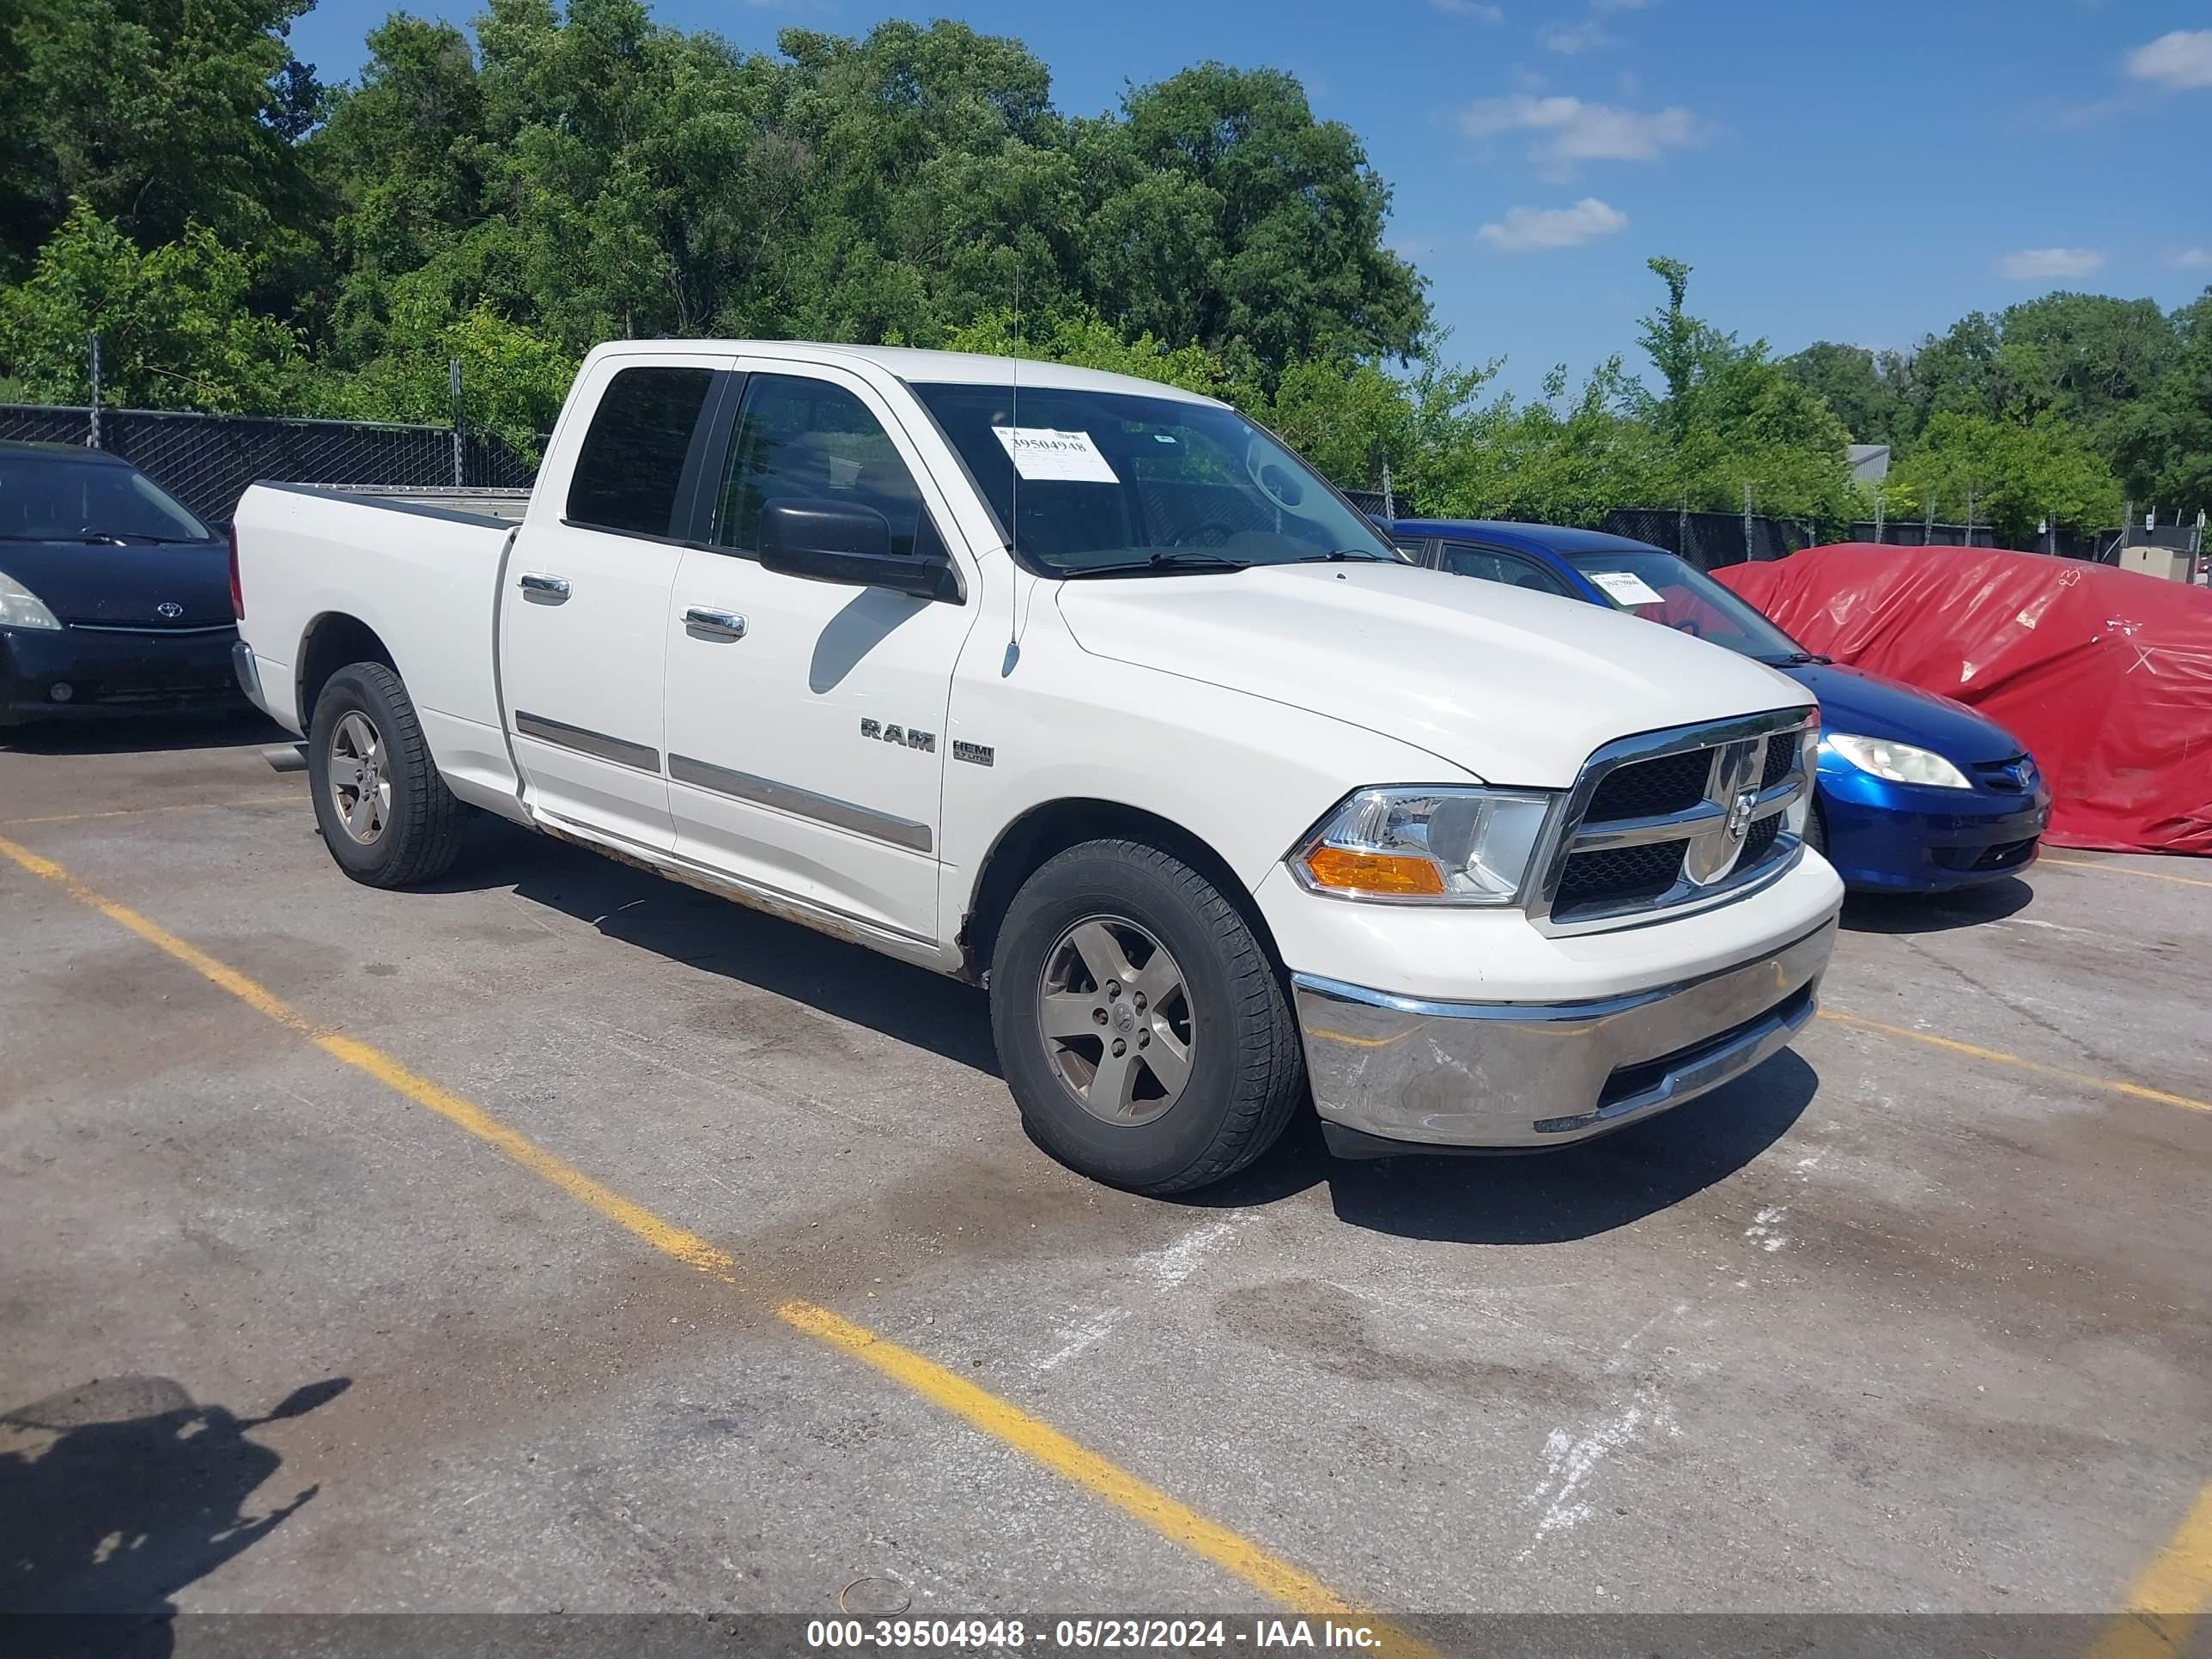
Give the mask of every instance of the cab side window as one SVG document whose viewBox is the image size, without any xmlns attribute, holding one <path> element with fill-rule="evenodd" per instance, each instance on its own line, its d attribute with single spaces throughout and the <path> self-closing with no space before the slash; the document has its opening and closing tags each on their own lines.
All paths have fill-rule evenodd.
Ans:
<svg viewBox="0 0 2212 1659">
<path fill-rule="evenodd" d="M 622 369 L 611 379 L 595 410 L 574 468 L 565 513 L 567 521 L 581 526 L 662 538 L 680 535 L 678 495 L 695 429 L 714 381 L 714 370 L 703 368 L 643 366 Z"/>
<path fill-rule="evenodd" d="M 827 502 L 868 508 L 882 515 L 890 526 L 891 552 L 901 556 L 943 556 L 944 550 L 913 477 L 880 422 L 856 396 L 835 384 L 799 376 L 757 374 L 750 377 L 718 497 L 710 543 L 720 549 L 749 554 L 757 552 L 762 511 L 771 501 Z"/>
<path fill-rule="evenodd" d="M 1559 578 L 1533 560 L 1499 549 L 1453 542 L 1443 546 L 1441 568 L 1451 573 L 1530 589 L 1562 597 L 1572 597 L 1568 587 Z"/>
</svg>

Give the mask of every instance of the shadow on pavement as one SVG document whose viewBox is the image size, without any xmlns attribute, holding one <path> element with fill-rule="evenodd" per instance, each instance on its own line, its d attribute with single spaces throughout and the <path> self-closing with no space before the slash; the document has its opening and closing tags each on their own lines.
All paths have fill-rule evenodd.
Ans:
<svg viewBox="0 0 2212 1659">
<path fill-rule="evenodd" d="M 2007 877 L 1984 884 L 1947 893 L 1913 895 L 1855 893 L 1848 895 L 1840 917 L 1844 931 L 1882 934 L 1913 934 L 1949 931 L 2002 920 L 2025 908 L 2034 897 L 2033 888 L 2016 877 Z"/>
<path fill-rule="evenodd" d="M 63 756 L 103 755 L 263 746 L 296 739 L 264 716 L 242 704 L 237 714 L 206 715 L 137 715 L 50 721 L 0 728 L 0 752 Z"/>
<path fill-rule="evenodd" d="M 1819 1079 L 1808 1064 L 1789 1050 L 1713 1094 L 1595 1141 L 1530 1156 L 1444 1157 L 1419 1154 L 1370 1162 L 1335 1160 L 1326 1150 L 1312 1114 L 1304 1114 L 1274 1150 L 1239 1176 L 1170 1201 L 1208 1208 L 1267 1205 L 1326 1182 L 1340 1218 L 1377 1231 L 1450 1242 L 1497 1243 L 1555 1243 L 1613 1231 L 1666 1207 L 1741 1169 L 1789 1129 L 1812 1098 Z M 503 887 L 592 924 L 607 937 L 776 994 L 999 1078 L 986 1000 L 976 989 L 560 842 L 497 826 L 456 872 L 430 887 L 436 891 Z M 1020 1132 L 1009 1102 L 1007 1133 Z"/>
<path fill-rule="evenodd" d="M 244 1505 L 283 1462 L 277 1453 L 246 1437 L 261 1425 L 310 1413 L 346 1390 L 350 1379 L 335 1376 L 297 1389 L 264 1417 L 239 1418 L 222 1407 L 198 1406 L 180 1384 L 164 1377 L 128 1376 L 96 1381 L 0 1415 L 0 1613 L 131 1614 L 161 1620 L 176 1611 L 170 1596 L 253 1545 L 316 1495 L 312 1486 L 266 1513 L 246 1514 Z M 133 1651 L 164 1651 L 156 1635 L 154 1647 L 134 1642 Z"/>
<path fill-rule="evenodd" d="M 1818 1076 L 1795 1052 L 1784 1050 L 1750 1073 L 1700 1098 L 1603 1138 L 1554 1151 L 1522 1155 L 1454 1156 L 1420 1154 L 1369 1161 L 1334 1160 L 1323 1147 L 1317 1122 L 1309 1115 L 1252 1170 L 1177 1200 L 1209 1208 L 1267 1204 L 1325 1182 L 1339 1219 L 1353 1225 L 1408 1238 L 1479 1244 L 1553 1243 L 1583 1238 L 1625 1227 L 1686 1199 L 1742 1169 L 1785 1133 L 1813 1099 Z"/>
<path fill-rule="evenodd" d="M 453 873 L 424 890 L 451 891 L 512 886 L 516 896 L 590 923 L 607 937 L 793 1000 L 996 1077 L 999 1073 L 984 995 L 971 987 L 568 844 L 493 822 L 479 826 L 470 855 Z"/>
</svg>

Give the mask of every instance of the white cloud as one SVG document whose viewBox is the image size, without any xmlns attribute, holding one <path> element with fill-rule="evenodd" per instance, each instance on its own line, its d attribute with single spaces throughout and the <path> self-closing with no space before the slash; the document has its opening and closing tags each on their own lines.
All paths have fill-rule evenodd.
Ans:
<svg viewBox="0 0 2212 1659">
<path fill-rule="evenodd" d="M 1599 12 L 1625 11 L 1643 9 L 1652 4 L 1656 3 L 1656 0 L 1593 0 L 1593 9 Z"/>
<path fill-rule="evenodd" d="M 2136 79 L 2157 82 L 2173 88 L 2212 88 L 2212 29 L 2191 31 L 2174 30 L 2127 54 L 2127 71 Z"/>
<path fill-rule="evenodd" d="M 1521 252 L 1576 246 L 1624 229 L 1628 222 L 1627 216 L 1595 198 L 1585 198 L 1570 206 L 1548 210 L 1518 206 L 1510 209 L 1502 222 L 1486 222 L 1477 231 L 1479 240 L 1503 252 Z"/>
<path fill-rule="evenodd" d="M 2194 246 L 2184 250 L 2175 255 L 2171 263 L 2177 268 L 2184 270 L 2199 270 L 2212 269 L 2212 247 Z"/>
<path fill-rule="evenodd" d="M 2106 258 L 2101 252 L 2089 249 L 2053 247 L 2018 251 L 2001 256 L 1995 264 L 1999 275 L 2012 280 L 2027 281 L 2071 278 L 2087 275 L 2104 266 Z"/>
<path fill-rule="evenodd" d="M 1473 18 L 1484 22 L 1495 24 L 1504 21 L 1504 13 L 1500 6 L 1480 0 L 1431 0 L 1431 6 L 1437 11 Z"/>
<path fill-rule="evenodd" d="M 1462 112 L 1457 123 L 1466 135 L 1480 138 L 1512 131 L 1528 131 L 1546 135 L 1534 148 L 1537 159 L 1557 171 L 1584 161 L 1652 161 L 1667 149 L 1692 143 L 1705 137 L 1705 125 L 1688 110 L 1677 106 L 1644 112 L 1558 95 L 1540 97 L 1519 94 L 1477 100 Z"/>
<path fill-rule="evenodd" d="M 1553 25 L 1540 31 L 1538 37 L 1540 43 L 1547 50 L 1561 55 L 1573 56 L 1618 44 L 1617 39 L 1606 31 L 1595 20 L 1590 19 L 1571 26 Z"/>
</svg>

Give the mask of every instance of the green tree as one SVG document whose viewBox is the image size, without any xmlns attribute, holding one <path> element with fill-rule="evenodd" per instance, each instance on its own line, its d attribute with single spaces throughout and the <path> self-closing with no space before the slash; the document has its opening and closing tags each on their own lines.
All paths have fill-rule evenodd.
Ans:
<svg viewBox="0 0 2212 1659">
<path fill-rule="evenodd" d="M 1794 380 L 1822 398 L 1855 442 L 1901 446 L 1912 432 L 1908 392 L 1910 362 L 1900 354 L 1821 341 L 1780 361 L 1778 366 Z"/>
<path fill-rule="evenodd" d="M 2117 407 L 2112 417 L 2110 433 L 2127 491 L 2136 501 L 2186 514 L 2212 507 L 2212 289 L 2172 314 L 2177 344 L 2172 358 L 2148 394 Z"/>
<path fill-rule="evenodd" d="M 313 204 L 295 142 L 313 120 L 320 94 L 312 73 L 292 56 L 284 37 L 308 0 L 17 0 L 0 18 L 0 119 L 4 119 L 11 208 L 0 231 L 0 249 L 21 262 L 57 230 L 77 196 L 148 249 L 182 239 L 189 224 L 203 225 L 232 246 L 298 258 Z"/>
<path fill-rule="evenodd" d="M 1668 305 L 1644 318 L 1638 336 L 1667 387 L 1657 398 L 1629 385 L 1621 389 L 1631 408 L 1651 423 L 1669 449 L 1662 493 L 1646 498 L 1644 505 L 1674 500 L 1699 509 L 1738 506 L 1747 483 L 1759 511 L 1839 523 L 1851 518 L 1861 503 L 1846 464 L 1847 432 L 1824 399 L 1772 360 L 1763 339 L 1747 345 L 1686 311 L 1688 264 L 1661 256 L 1647 262 L 1668 288 Z"/>
<path fill-rule="evenodd" d="M 472 429 L 495 433 L 517 448 L 535 454 L 539 438 L 551 429 L 576 370 L 577 361 L 555 343 L 498 314 L 483 303 L 456 315 L 446 307 L 446 296 L 428 285 L 403 286 L 384 334 L 384 349 L 351 373 L 323 375 L 317 386 L 318 413 L 360 419 L 444 424 L 454 417 L 450 377 L 451 361 L 459 358 L 462 373 L 462 419 Z"/>
<path fill-rule="evenodd" d="M 1352 131 L 1338 122 L 1316 122 L 1298 81 L 1278 70 L 1241 70 L 1209 62 L 1126 95 L 1120 122 L 1089 131 L 1085 175 L 1111 192 L 1094 210 L 1082 244 L 1091 290 L 1102 313 L 1164 338 L 1192 339 L 1230 357 L 1249 354 L 1250 366 L 1268 384 L 1294 361 L 1320 357 L 1350 362 L 1412 356 L 1423 343 L 1431 323 L 1421 278 L 1381 240 L 1390 195 Z"/>
<path fill-rule="evenodd" d="M 1547 374 L 1541 397 L 1523 402 L 1503 394 L 1475 413 L 1471 434 L 1448 456 L 1443 483 L 1423 510 L 1450 515 L 1595 524 L 1613 507 L 1665 502 L 1674 494 L 1674 447 L 1643 412 L 1649 397 L 1614 358 L 1593 373 L 1571 397 L 1563 366 Z"/>
<path fill-rule="evenodd" d="M 2174 359 L 2179 344 L 2174 325 L 2152 300 L 2127 301 L 2083 293 L 2056 292 L 2006 309 L 1997 325 L 2016 393 L 2084 429 L 2103 447 L 2102 436 L 2116 411 L 2148 393 Z"/>
<path fill-rule="evenodd" d="M 379 350 L 395 282 L 437 261 L 453 261 L 486 210 L 483 100 L 473 52 L 460 29 L 396 13 L 367 35 L 368 58 L 359 84 L 339 88 L 330 97 L 327 119 L 304 147 L 308 161 L 337 204 L 334 241 L 340 270 L 330 341 L 340 363 L 360 363 Z M 488 285 L 481 274 L 459 284 L 477 298 Z M 510 283 L 506 297 L 520 299 Z"/>
<path fill-rule="evenodd" d="M 19 398 L 76 404 L 88 397 L 88 337 L 100 335 L 104 398 L 112 404 L 158 409 L 189 408 L 222 412 L 276 412 L 295 407 L 304 392 L 307 368 L 297 334 L 283 324 L 251 311 L 245 301 L 251 280 L 246 261 L 201 226 L 188 226 L 178 240 L 143 252 L 120 229 L 80 198 L 58 232 L 40 252 L 28 282 L 0 293 L 0 374 Z"/>
<path fill-rule="evenodd" d="M 2115 523 L 2122 507 L 2119 483 L 2078 429 L 2049 412 L 2026 425 L 1978 415 L 1947 412 L 1935 415 L 1912 451 L 1892 472 L 1884 490 L 1889 511 L 1900 517 L 1917 516 L 1932 508 L 1936 517 L 1959 521 L 1971 510 L 1975 522 L 1989 524 L 2011 546 L 2029 547 L 2043 519 L 2067 527 L 2094 528 Z"/>
<path fill-rule="evenodd" d="M 1024 319 L 1019 328 L 1011 310 L 994 310 L 945 334 L 943 349 L 1066 363 L 1151 380 L 1213 397 L 1227 397 L 1230 388 L 1229 375 L 1218 358 L 1196 343 L 1170 348 L 1146 333 L 1129 340 L 1091 314 Z"/>
</svg>

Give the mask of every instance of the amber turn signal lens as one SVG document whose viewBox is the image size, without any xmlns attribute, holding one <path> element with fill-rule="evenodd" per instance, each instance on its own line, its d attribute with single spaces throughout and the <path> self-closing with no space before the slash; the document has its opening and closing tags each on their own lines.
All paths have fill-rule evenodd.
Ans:
<svg viewBox="0 0 2212 1659">
<path fill-rule="evenodd" d="M 1307 854 L 1304 861 L 1310 876 L 1316 885 L 1341 891 L 1407 896 L 1442 896 L 1445 891 L 1443 877 L 1434 863 L 1425 858 L 1351 849 L 1323 845 Z"/>
</svg>

